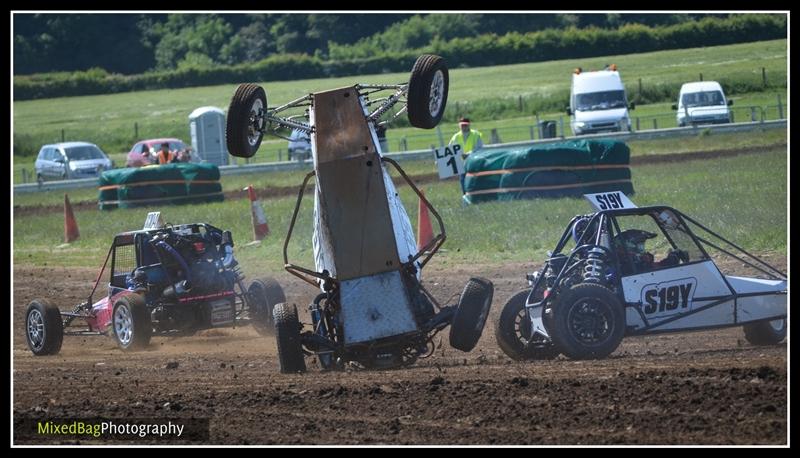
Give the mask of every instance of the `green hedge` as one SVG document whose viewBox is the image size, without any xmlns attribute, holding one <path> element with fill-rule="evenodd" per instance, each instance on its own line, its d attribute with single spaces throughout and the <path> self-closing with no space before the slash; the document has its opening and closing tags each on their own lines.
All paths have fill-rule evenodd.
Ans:
<svg viewBox="0 0 800 458">
<path fill-rule="evenodd" d="M 178 70 L 130 75 L 109 74 L 100 68 L 81 72 L 14 76 L 14 99 L 18 100 L 124 92 L 142 90 L 233 84 L 248 81 L 275 81 L 408 71 L 420 53 L 435 53 L 446 57 L 451 67 L 484 66 L 553 60 L 556 55 L 559 59 L 580 58 L 616 54 L 626 54 L 787 38 L 786 15 L 744 14 L 723 19 L 709 18 L 663 27 L 651 27 L 631 23 L 616 29 L 584 28 L 550 29 L 523 34 L 511 33 L 501 36 L 489 34 L 471 38 L 458 38 L 447 41 L 437 40 L 425 47 L 398 52 L 386 52 L 381 49 L 367 49 L 369 58 L 358 58 L 370 44 L 363 42 L 348 46 L 332 45 L 328 60 L 301 54 L 276 55 L 254 63 L 204 68 L 186 68 Z"/>
</svg>

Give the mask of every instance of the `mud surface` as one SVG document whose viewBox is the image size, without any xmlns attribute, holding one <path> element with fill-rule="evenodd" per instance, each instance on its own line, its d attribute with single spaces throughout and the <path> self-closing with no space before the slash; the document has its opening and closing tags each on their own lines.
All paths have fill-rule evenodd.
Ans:
<svg viewBox="0 0 800 458">
<path fill-rule="evenodd" d="M 155 337 L 147 351 L 123 354 L 108 337 L 66 337 L 60 355 L 35 358 L 27 349 L 22 331 L 24 309 L 31 299 L 45 297 L 64 309 L 84 300 L 96 273 L 93 269 L 14 268 L 13 407 L 15 422 L 23 418 L 44 420 L 100 417 L 113 420 L 148 417 L 162 419 L 209 418 L 211 443 L 236 444 L 787 444 L 787 344 L 758 348 L 746 342 L 741 328 L 629 338 L 607 360 L 581 361 L 512 362 L 496 345 L 494 323 L 508 297 L 525 286 L 523 273 L 533 270 L 533 264 L 450 266 L 434 261 L 425 270 L 424 284 L 442 303 L 459 293 L 470 276 L 478 275 L 493 279 L 496 290 L 492 310 L 478 348 L 466 354 L 448 347 L 446 331 L 434 355 L 405 370 L 322 372 L 311 357 L 306 359 L 310 372 L 302 375 L 279 375 L 274 337 L 261 337 L 251 328 L 216 329 L 181 338 Z M 288 274 L 277 273 L 289 300 L 299 305 L 301 320 L 310 321 L 304 308 L 315 291 Z M 15 443 L 104 443 L 96 441 L 43 437 Z M 786 268 L 786 257 L 770 257 L 779 267 Z M 741 266 L 733 263 L 727 266 L 737 273 Z"/>
</svg>

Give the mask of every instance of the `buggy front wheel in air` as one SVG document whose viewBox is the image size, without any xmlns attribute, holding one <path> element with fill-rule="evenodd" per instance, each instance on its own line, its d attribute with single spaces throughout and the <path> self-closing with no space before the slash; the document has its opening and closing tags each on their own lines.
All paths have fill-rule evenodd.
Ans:
<svg viewBox="0 0 800 458">
<path fill-rule="evenodd" d="M 285 302 L 285 295 L 279 283 L 274 278 L 266 277 L 253 281 L 248 288 L 249 297 L 250 301 L 249 306 L 249 314 L 253 326 L 259 334 L 264 335 L 272 333 L 273 329 L 272 317 L 274 308 L 276 304 Z"/>
<path fill-rule="evenodd" d="M 547 311 L 550 316 L 545 318 L 553 341 L 557 349 L 571 359 L 601 359 L 607 357 L 618 347 L 624 336 L 625 328 L 625 320 L 623 306 L 619 299 L 610 289 L 595 283 L 580 283 L 561 293 Z"/>
<path fill-rule="evenodd" d="M 280 303 L 274 306 L 273 311 L 273 316 L 275 327 L 280 369 L 281 373 L 302 373 L 306 371 L 306 367 L 302 348 L 300 332 L 301 326 L 298 317 L 297 309 L 294 304 Z"/>
<path fill-rule="evenodd" d="M 464 289 L 461 296 L 451 324 L 449 339 L 451 346 L 465 352 L 471 351 L 477 343 L 482 333 L 493 298 L 493 285 L 490 280 L 475 277 L 469 280 Z"/>
<path fill-rule="evenodd" d="M 63 322 L 58 308 L 43 300 L 34 300 L 28 305 L 25 316 L 25 329 L 26 339 L 28 346 L 35 356 L 40 356 L 57 354 L 62 346 L 63 336 Z"/>
<path fill-rule="evenodd" d="M 266 117 L 267 103 L 266 93 L 259 85 L 249 83 L 239 85 L 231 101 L 227 115 L 226 132 L 226 140 L 229 153 L 237 157 L 249 158 L 255 155 L 261 143 L 267 123 Z"/>
<path fill-rule="evenodd" d="M 549 360 L 558 356 L 559 352 L 552 343 L 537 334 L 533 334 L 531 320 L 524 306 L 531 290 L 523 290 L 511 297 L 505 305 L 498 320 L 495 333 L 498 345 L 505 354 L 515 360 Z M 541 301 L 541 294 L 537 294 L 536 301 Z"/>
<path fill-rule="evenodd" d="M 438 125 L 441 120 L 445 110 L 449 86 L 449 75 L 445 61 L 439 56 L 426 54 L 419 57 L 413 66 L 409 82 L 407 100 L 408 118 L 411 125 L 418 128 L 431 129 Z"/>
<path fill-rule="evenodd" d="M 119 347 L 125 351 L 131 351 L 140 350 L 146 348 L 150 341 L 152 334 L 152 325 L 149 312 L 146 305 L 144 298 L 138 294 L 129 294 L 116 301 L 113 308 L 112 321 L 113 335 Z"/>
<path fill-rule="evenodd" d="M 775 345 L 783 341 L 787 334 L 787 319 L 778 319 L 780 320 L 762 321 L 746 324 L 743 327 L 746 340 L 753 345 Z"/>
</svg>

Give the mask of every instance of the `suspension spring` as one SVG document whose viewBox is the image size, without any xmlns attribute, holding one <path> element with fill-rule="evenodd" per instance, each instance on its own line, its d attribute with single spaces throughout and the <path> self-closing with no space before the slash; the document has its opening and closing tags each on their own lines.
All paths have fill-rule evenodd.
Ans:
<svg viewBox="0 0 800 458">
<path fill-rule="evenodd" d="M 599 248 L 592 248 L 588 253 L 584 268 L 584 281 L 589 282 L 600 282 L 604 279 L 605 261 L 605 252 Z"/>
</svg>

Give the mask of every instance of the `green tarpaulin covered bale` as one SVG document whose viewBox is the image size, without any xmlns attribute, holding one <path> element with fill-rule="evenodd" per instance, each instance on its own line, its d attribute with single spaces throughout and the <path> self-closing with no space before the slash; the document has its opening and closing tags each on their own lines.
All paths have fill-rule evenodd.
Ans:
<svg viewBox="0 0 800 458">
<path fill-rule="evenodd" d="M 149 205 L 172 204 L 223 201 L 224 197 L 219 179 L 220 175 L 218 167 L 212 164 L 192 164 L 179 163 L 173 164 L 110 170 L 102 173 L 99 179 L 99 200 L 100 209 L 127 208 Z"/>
<path fill-rule="evenodd" d="M 528 198 L 572 196 L 614 190 L 619 190 L 627 194 L 633 194 L 630 167 L 630 151 L 625 143 L 612 140 L 576 140 L 525 148 L 502 150 L 484 150 L 469 154 L 465 164 L 465 199 L 470 203 Z"/>
</svg>

